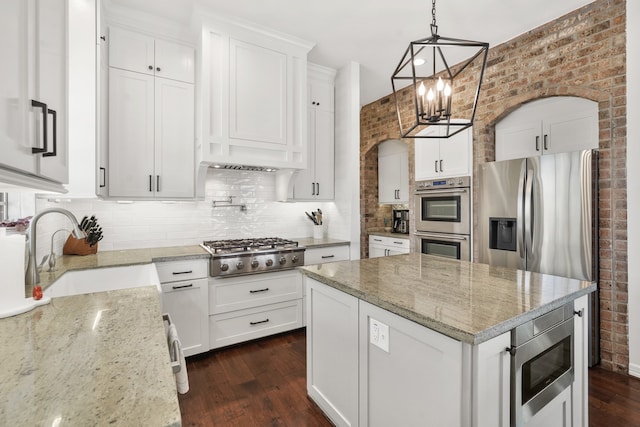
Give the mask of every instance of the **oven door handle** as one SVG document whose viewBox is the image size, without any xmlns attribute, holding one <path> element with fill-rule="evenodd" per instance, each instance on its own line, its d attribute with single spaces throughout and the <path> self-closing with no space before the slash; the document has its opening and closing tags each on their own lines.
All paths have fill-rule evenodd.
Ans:
<svg viewBox="0 0 640 427">
<path fill-rule="evenodd" d="M 448 189 L 428 190 L 424 190 L 416 192 L 415 194 L 419 196 L 434 194 L 441 194 L 445 193 L 456 194 L 463 194 L 468 192 L 468 188 L 462 188 L 458 189 Z"/>
<path fill-rule="evenodd" d="M 442 240 L 450 240 L 463 241 L 468 240 L 468 236 L 464 235 L 457 235 L 441 234 L 418 232 L 416 232 L 415 235 L 417 237 L 425 237 L 436 238 Z"/>
</svg>

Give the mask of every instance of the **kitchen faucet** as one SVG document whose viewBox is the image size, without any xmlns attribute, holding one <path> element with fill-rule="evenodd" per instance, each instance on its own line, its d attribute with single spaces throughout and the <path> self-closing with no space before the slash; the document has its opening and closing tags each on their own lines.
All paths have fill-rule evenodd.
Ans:
<svg viewBox="0 0 640 427">
<path fill-rule="evenodd" d="M 68 217 L 72 224 L 73 228 L 72 233 L 75 238 L 80 239 L 86 237 L 86 234 L 80 228 L 76 218 L 72 213 L 67 210 L 60 208 L 49 208 L 51 209 L 46 209 L 34 215 L 30 223 L 27 233 L 29 252 L 28 268 L 27 269 L 25 280 L 27 286 L 35 286 L 40 282 L 38 268 L 36 261 L 36 225 L 40 218 L 45 215 L 51 213 L 59 213 Z"/>
</svg>

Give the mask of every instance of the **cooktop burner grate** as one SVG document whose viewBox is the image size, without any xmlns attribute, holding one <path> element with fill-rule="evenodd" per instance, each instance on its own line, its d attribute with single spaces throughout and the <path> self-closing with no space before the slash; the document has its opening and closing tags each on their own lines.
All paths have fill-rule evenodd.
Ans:
<svg viewBox="0 0 640 427">
<path fill-rule="evenodd" d="M 257 251 L 263 251 L 273 249 L 281 249 L 298 247 L 298 242 L 286 239 L 274 237 L 269 237 L 265 238 L 245 239 L 211 240 L 213 241 L 204 241 L 203 245 L 210 249 L 213 254 L 224 254 Z"/>
</svg>

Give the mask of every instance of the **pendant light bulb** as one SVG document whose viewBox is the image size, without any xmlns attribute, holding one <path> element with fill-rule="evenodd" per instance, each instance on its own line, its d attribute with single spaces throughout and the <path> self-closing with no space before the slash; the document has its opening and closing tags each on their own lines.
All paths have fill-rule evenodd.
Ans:
<svg viewBox="0 0 640 427">
<path fill-rule="evenodd" d="M 436 86 L 436 88 L 438 92 L 442 91 L 444 87 L 444 84 L 441 77 L 439 77 Z"/>
<path fill-rule="evenodd" d="M 447 98 L 448 97 L 451 95 L 452 91 L 451 87 L 449 83 L 447 83 L 444 88 L 444 94 Z"/>
<path fill-rule="evenodd" d="M 422 81 L 419 87 L 418 93 L 421 97 L 424 96 L 426 90 L 423 82 Z"/>
<path fill-rule="evenodd" d="M 434 92 L 432 88 L 430 88 L 427 94 L 427 100 L 429 101 L 433 101 L 435 97 L 435 96 Z"/>
</svg>

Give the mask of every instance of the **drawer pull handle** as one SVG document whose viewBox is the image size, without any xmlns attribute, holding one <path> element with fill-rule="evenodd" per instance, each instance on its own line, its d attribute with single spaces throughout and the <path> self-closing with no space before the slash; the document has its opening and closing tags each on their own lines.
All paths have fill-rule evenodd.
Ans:
<svg viewBox="0 0 640 427">
<path fill-rule="evenodd" d="M 378 242 L 382 242 L 382 240 L 380 239 L 376 239 L 374 238 L 373 240 Z"/>
<path fill-rule="evenodd" d="M 172 285 L 172 289 L 176 290 L 179 289 L 188 288 L 193 287 L 193 284 L 187 284 L 189 285 L 173 286 Z"/>
<path fill-rule="evenodd" d="M 193 273 L 192 269 L 187 271 L 183 271 L 175 272 L 171 273 L 174 275 L 189 274 Z"/>
<path fill-rule="evenodd" d="M 392 243 L 402 245 L 403 243 L 404 242 L 395 241 Z"/>
<path fill-rule="evenodd" d="M 336 256 L 334 255 L 327 255 L 325 256 L 321 256 L 322 259 L 326 259 L 333 258 Z"/>
<path fill-rule="evenodd" d="M 269 288 L 263 288 L 265 289 L 251 290 L 249 291 L 251 294 L 264 292 L 269 291 Z"/>
<path fill-rule="evenodd" d="M 269 322 L 269 321 L 268 317 L 267 319 L 261 321 L 251 322 L 250 321 L 250 325 L 256 325 Z"/>
</svg>

